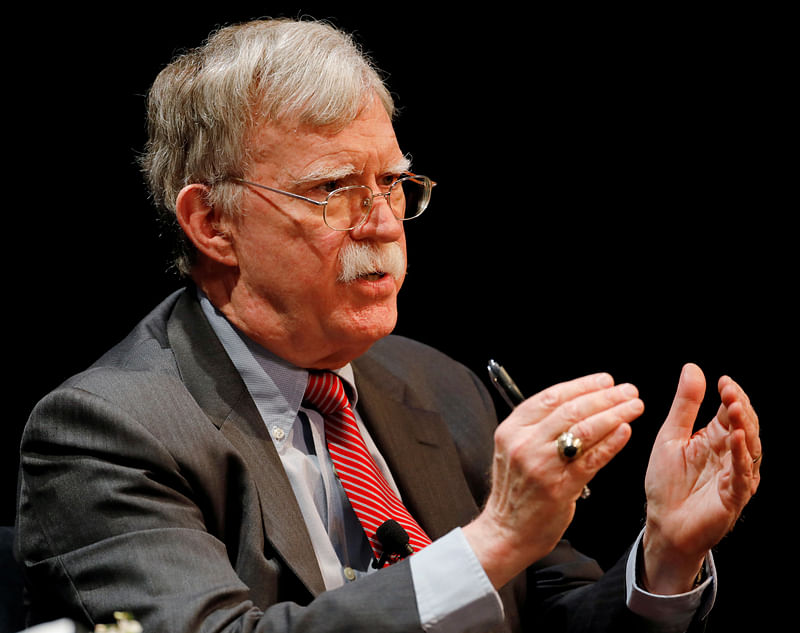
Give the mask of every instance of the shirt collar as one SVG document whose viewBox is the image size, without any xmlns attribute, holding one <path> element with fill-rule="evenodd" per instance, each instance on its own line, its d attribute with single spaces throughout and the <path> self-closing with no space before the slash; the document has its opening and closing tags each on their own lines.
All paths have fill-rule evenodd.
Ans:
<svg viewBox="0 0 800 633">
<path fill-rule="evenodd" d="M 301 406 L 308 379 L 308 370 L 298 367 L 274 354 L 248 337 L 230 323 L 224 315 L 215 307 L 204 293 L 198 287 L 197 292 L 203 312 L 219 339 L 265 418 L 283 420 L 290 425 L 294 421 Z M 352 367 L 349 363 L 343 367 L 333 371 L 343 380 L 353 408 L 357 400 L 357 391 Z"/>
</svg>

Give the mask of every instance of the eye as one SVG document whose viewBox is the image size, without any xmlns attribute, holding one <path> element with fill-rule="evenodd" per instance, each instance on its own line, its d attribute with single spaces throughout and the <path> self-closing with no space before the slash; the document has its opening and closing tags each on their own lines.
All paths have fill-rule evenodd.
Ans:
<svg viewBox="0 0 800 633">
<path fill-rule="evenodd" d="M 327 181 L 319 185 L 318 189 L 328 194 L 342 187 L 341 181 L 337 180 L 330 180 L 332 181 Z"/>
<path fill-rule="evenodd" d="M 398 181 L 403 175 L 399 173 L 389 173 L 385 174 L 378 178 L 378 184 L 383 188 L 388 189 Z"/>
<path fill-rule="evenodd" d="M 309 197 L 322 201 L 331 193 L 342 187 L 343 185 L 341 180 L 325 180 L 327 181 L 322 181 L 309 185 L 305 194 Z"/>
</svg>

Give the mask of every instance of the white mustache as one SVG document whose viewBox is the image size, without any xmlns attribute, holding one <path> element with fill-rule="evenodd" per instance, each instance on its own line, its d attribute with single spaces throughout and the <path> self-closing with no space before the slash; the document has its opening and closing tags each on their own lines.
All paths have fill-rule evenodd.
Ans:
<svg viewBox="0 0 800 633">
<path fill-rule="evenodd" d="M 376 273 L 383 273 L 391 275 L 396 279 L 401 279 L 405 276 L 406 264 L 404 253 L 398 242 L 376 244 L 371 242 L 350 242 L 339 253 L 340 272 L 337 280 L 346 283 L 353 281 L 363 276 Z"/>
</svg>

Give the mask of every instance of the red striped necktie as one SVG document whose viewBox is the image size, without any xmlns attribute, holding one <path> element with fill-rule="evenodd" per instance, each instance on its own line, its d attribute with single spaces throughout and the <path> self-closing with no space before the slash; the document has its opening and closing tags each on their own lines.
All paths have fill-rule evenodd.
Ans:
<svg viewBox="0 0 800 633">
<path fill-rule="evenodd" d="M 337 475 L 357 516 L 362 524 L 376 557 L 381 559 L 382 547 L 376 536 L 377 529 L 388 520 L 393 519 L 405 529 L 409 536 L 409 543 L 415 552 L 432 543 L 430 539 L 413 518 L 386 481 L 369 453 L 357 423 L 340 378 L 332 372 L 310 373 L 304 399 L 323 415 L 325 422 L 325 431 L 328 448 Z M 394 555 L 389 557 L 390 562 L 397 560 L 400 556 Z"/>
</svg>

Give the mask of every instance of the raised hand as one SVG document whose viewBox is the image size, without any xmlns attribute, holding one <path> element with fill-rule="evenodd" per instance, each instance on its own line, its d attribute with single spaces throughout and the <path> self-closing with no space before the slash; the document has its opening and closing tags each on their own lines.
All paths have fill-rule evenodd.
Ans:
<svg viewBox="0 0 800 633">
<path fill-rule="evenodd" d="M 482 513 L 463 531 L 494 585 L 498 587 L 553 549 L 573 518 L 576 502 L 587 482 L 621 450 L 631 436 L 630 423 L 642 413 L 644 407 L 634 386 L 629 384 L 615 385 L 609 374 L 595 374 L 550 387 L 520 404 L 496 430 L 491 492 Z M 558 436 L 568 431 L 581 441 L 582 453 L 570 461 L 560 455 L 556 443 Z"/>
<path fill-rule="evenodd" d="M 718 387 L 721 403 L 716 416 L 703 428 L 694 433 L 696 417 L 705 394 L 705 377 L 699 367 L 688 363 L 683 369 L 673 404 L 654 444 L 645 481 L 647 501 L 647 523 L 644 539 L 644 583 L 650 592 L 665 594 L 678 593 L 689 590 L 707 552 L 728 533 L 759 485 L 761 453 L 758 418 L 742 388 L 727 376 L 719 380 Z"/>
</svg>

